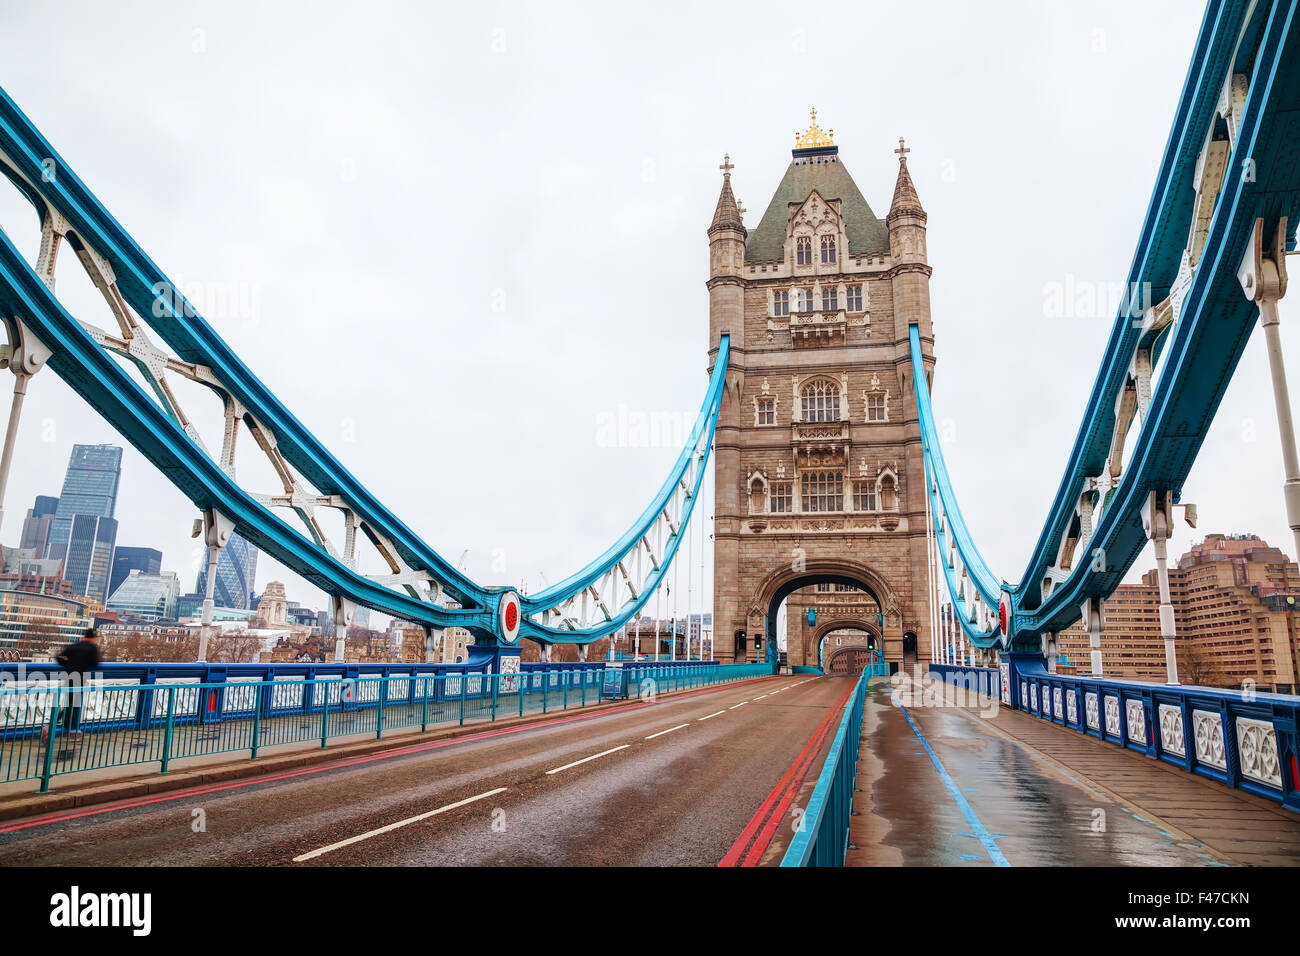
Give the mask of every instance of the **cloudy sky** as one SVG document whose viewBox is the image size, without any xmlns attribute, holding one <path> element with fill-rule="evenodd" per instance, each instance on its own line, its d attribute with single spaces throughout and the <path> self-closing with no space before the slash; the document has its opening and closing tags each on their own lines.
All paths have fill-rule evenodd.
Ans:
<svg viewBox="0 0 1300 956">
<path fill-rule="evenodd" d="M 951 430 L 945 449 L 964 511 L 993 569 L 1012 582 L 1019 578 L 1059 481 L 1114 313 L 1052 314 L 1049 290 L 1073 283 L 1103 290 L 1124 281 L 1202 13 L 1195 3 L 1007 3 L 999 11 L 968 3 L 548 5 L 312 4 L 296 14 L 268 2 L 169 3 L 7 2 L 0 14 L 0 82 L 89 186 L 184 291 L 195 290 L 210 322 L 292 411 L 392 510 L 477 580 L 536 588 L 587 563 L 637 516 L 676 456 L 673 447 L 621 447 L 600 439 L 602 416 L 634 413 L 693 416 L 707 381 L 707 229 L 726 151 L 752 228 L 788 165 L 792 138 L 814 104 L 877 216 L 888 211 L 899 135 L 907 136 L 912 174 L 927 212 L 938 364 L 933 403 Z M 1175 554 L 1206 531 L 1254 531 L 1290 551 L 1281 498 L 1282 470 L 1262 336 L 1254 336 L 1184 494 L 1200 505 L 1201 528 L 1177 532 Z M 72 443 L 121 440 L 48 371 L 31 387 L 0 539 L 13 545 L 34 494 L 57 494 Z M 188 534 L 195 509 L 128 447 L 119 508 L 119 544 L 158 547 L 189 589 L 199 556 Z M 89 322 L 112 323 L 73 256 L 62 256 L 58 292 Z M 39 237 L 29 208 L 7 186 L 0 195 L 0 226 L 33 259 Z M 200 389 L 180 394 L 212 448 L 220 448 L 220 409 Z M 319 606 L 320 593 L 263 558 L 257 584 L 284 578 L 291 597 Z M 253 490 L 275 490 L 245 437 L 240 475 Z M 1300 348 L 1299 307 L 1283 302 L 1283 333 L 1292 359 Z"/>
</svg>

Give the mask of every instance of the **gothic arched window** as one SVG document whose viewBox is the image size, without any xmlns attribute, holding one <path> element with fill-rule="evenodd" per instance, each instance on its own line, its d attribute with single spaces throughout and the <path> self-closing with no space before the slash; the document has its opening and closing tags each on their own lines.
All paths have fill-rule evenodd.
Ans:
<svg viewBox="0 0 1300 956">
<path fill-rule="evenodd" d="M 836 263 L 836 245 L 834 236 L 821 236 L 821 263 Z"/>
<path fill-rule="evenodd" d="M 796 238 L 796 263 L 799 265 L 812 265 L 812 249 L 811 238 L 806 236 Z"/>
<path fill-rule="evenodd" d="M 822 379 L 808 384 L 801 390 L 801 405 L 803 422 L 831 422 L 840 420 L 840 395 L 838 385 Z"/>
</svg>

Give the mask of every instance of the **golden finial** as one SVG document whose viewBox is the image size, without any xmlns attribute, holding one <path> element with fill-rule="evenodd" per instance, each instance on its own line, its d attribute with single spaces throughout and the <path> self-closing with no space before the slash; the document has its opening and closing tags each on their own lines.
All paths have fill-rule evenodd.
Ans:
<svg viewBox="0 0 1300 956">
<path fill-rule="evenodd" d="M 801 135 L 796 131 L 795 136 L 795 149 L 805 149 L 834 146 L 834 130 L 823 131 L 816 122 L 816 107 L 810 109 L 811 124 L 807 131 Z"/>
</svg>

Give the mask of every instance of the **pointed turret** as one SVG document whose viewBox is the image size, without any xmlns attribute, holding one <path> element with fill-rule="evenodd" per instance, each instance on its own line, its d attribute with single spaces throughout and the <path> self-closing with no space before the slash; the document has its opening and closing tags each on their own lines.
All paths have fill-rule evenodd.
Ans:
<svg viewBox="0 0 1300 956">
<path fill-rule="evenodd" d="M 732 230 L 740 233 L 742 237 L 747 236 L 739 208 L 734 197 L 730 182 L 730 170 L 735 166 L 729 162 L 729 154 L 724 157 L 724 163 L 720 167 L 724 173 L 723 185 L 711 224 L 708 230 L 710 236 L 721 230 Z"/>
<path fill-rule="evenodd" d="M 906 154 L 911 151 L 905 147 L 904 140 L 900 137 L 900 147 L 895 151 L 899 156 L 899 172 L 887 221 L 892 226 L 897 218 L 907 215 L 918 217 L 923 225 L 927 218 L 907 167 Z"/>
<path fill-rule="evenodd" d="M 727 379 L 729 388 L 734 392 L 743 386 L 745 365 L 745 281 L 743 277 L 747 234 L 742 217 L 742 211 L 734 197 L 730 181 L 731 171 L 734 167 L 728 154 L 720 168 L 723 173 L 722 188 L 708 233 L 709 253 L 709 277 L 706 283 L 709 296 L 710 334 L 710 372 L 723 334 L 730 337 L 730 355 Z M 720 435 L 737 426 L 737 405 L 724 398 L 718 426 Z"/>
<path fill-rule="evenodd" d="M 891 256 L 897 263 L 926 263 L 926 229 L 927 215 L 923 208 L 908 169 L 906 156 L 910 151 L 900 136 L 899 148 L 895 150 L 899 157 L 899 170 L 890 210 L 886 218 L 889 235 Z"/>
</svg>

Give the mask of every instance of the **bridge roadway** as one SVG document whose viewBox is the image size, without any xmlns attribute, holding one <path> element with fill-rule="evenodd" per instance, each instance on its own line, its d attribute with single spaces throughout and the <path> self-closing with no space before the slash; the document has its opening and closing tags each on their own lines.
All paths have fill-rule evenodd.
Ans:
<svg viewBox="0 0 1300 956">
<path fill-rule="evenodd" d="M 490 728 L 468 737 L 413 743 L 292 773 L 278 773 L 0 823 L 0 865 L 772 865 L 780 861 L 797 814 L 805 807 L 851 682 L 845 679 L 797 676 L 746 681 L 594 713 L 570 714 L 512 728 Z M 869 689 L 849 865 L 1221 864 L 1239 862 L 1300 862 L 1300 822 L 1295 815 L 1019 714 L 1004 711 L 990 720 L 958 707 L 898 708 L 879 679 Z M 1118 792 L 1135 781 L 1150 792 L 1168 790 L 1179 773 L 1208 810 L 1191 810 L 1219 835 L 1208 840 L 1183 816 L 1163 818 Z M 1071 769 L 1049 754 L 1067 744 L 1078 749 Z"/>
<path fill-rule="evenodd" d="M 305 775 L 242 779 L 215 793 L 184 791 L 153 795 L 144 806 L 81 808 L 53 813 L 49 822 L 32 827 L 31 820 L 0 821 L 0 866 L 23 865 L 663 865 L 717 865 L 748 828 L 751 837 L 741 849 L 758 857 L 771 839 L 771 853 L 779 854 L 790 836 L 777 814 L 789 809 L 780 797 L 756 814 L 776 789 L 783 796 L 801 766 L 804 790 L 812 790 L 819 757 L 834 731 L 832 711 L 851 687 L 850 681 L 799 676 L 745 681 L 601 712 L 568 714 L 514 728 L 486 728 L 480 735 L 396 748 L 398 755 L 366 758 L 346 766 L 321 764 Z M 202 809 L 206 831 L 194 833 L 194 811 Z"/>
</svg>

